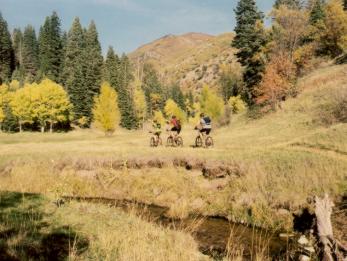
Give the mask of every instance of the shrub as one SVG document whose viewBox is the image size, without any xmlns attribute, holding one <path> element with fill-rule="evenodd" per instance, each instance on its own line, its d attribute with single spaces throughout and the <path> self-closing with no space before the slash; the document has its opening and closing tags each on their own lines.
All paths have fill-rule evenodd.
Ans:
<svg viewBox="0 0 347 261">
<path fill-rule="evenodd" d="M 247 108 L 245 102 L 242 100 L 240 95 L 238 96 L 232 96 L 228 101 L 228 105 L 231 110 L 232 113 L 235 114 L 242 112 L 244 112 L 246 109 Z"/>
<path fill-rule="evenodd" d="M 315 120 L 319 123 L 326 125 L 332 125 L 340 122 L 343 123 L 347 123 L 347 88 L 343 88 L 341 89 L 337 89 L 334 91 L 329 92 L 331 93 L 326 93 L 322 94 L 325 100 L 324 103 L 319 105 L 316 111 Z"/>
</svg>

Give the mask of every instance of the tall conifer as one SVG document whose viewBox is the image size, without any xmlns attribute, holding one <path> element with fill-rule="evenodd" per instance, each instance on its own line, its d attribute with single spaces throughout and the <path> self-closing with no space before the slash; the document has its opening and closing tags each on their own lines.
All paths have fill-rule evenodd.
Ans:
<svg viewBox="0 0 347 261">
<path fill-rule="evenodd" d="M 85 98 L 87 94 L 87 90 L 85 86 L 84 77 L 84 54 L 83 50 L 85 47 L 85 42 L 83 34 L 83 30 L 79 20 L 79 18 L 75 18 L 73 22 L 72 26 L 69 32 L 66 46 L 64 64 L 63 76 L 64 86 L 67 90 L 74 108 L 75 119 L 79 121 L 83 125 L 87 125 L 90 123 L 90 119 L 86 118 L 90 115 L 86 111 L 86 109 Z"/>
<path fill-rule="evenodd" d="M 302 8 L 302 1 L 298 0 L 276 0 L 274 6 L 275 8 L 279 8 L 281 5 L 285 5 L 289 8 L 299 9 Z"/>
<path fill-rule="evenodd" d="M 25 28 L 23 36 L 22 58 L 22 66 L 25 78 L 25 80 L 29 82 L 33 82 L 36 78 L 39 66 L 38 49 L 38 44 L 36 36 L 35 29 L 30 25 L 29 25 Z"/>
<path fill-rule="evenodd" d="M 51 16 L 46 18 L 44 25 L 41 27 L 39 36 L 40 52 L 40 69 L 42 74 L 54 81 L 59 82 L 61 78 L 62 63 L 64 55 L 63 51 L 62 34 L 61 30 L 60 19 L 55 11 Z"/>
<path fill-rule="evenodd" d="M 85 88 L 87 89 L 86 94 L 85 100 L 86 108 L 86 115 L 91 118 L 93 103 L 95 95 L 99 94 L 102 77 L 102 73 L 103 59 L 101 51 L 101 47 L 98 39 L 98 35 L 96 27 L 94 21 L 92 21 L 89 26 L 85 34 L 85 47 L 84 51 L 85 71 Z"/>
<path fill-rule="evenodd" d="M 118 94 L 118 104 L 120 109 L 121 115 L 121 126 L 127 129 L 135 129 L 138 127 L 138 123 L 135 111 L 135 109 L 132 90 L 130 88 L 130 83 L 133 79 L 132 68 L 128 57 L 124 53 L 120 60 L 120 84 Z"/>
<path fill-rule="evenodd" d="M 0 12 L 0 85 L 2 81 L 9 81 L 11 78 L 12 72 L 14 69 L 14 52 L 12 47 L 11 36 L 9 31 L 8 30 L 8 26 L 6 21 L 5 21 Z"/>
<path fill-rule="evenodd" d="M 255 96 L 254 87 L 260 83 L 263 71 L 264 71 L 264 63 L 261 57 L 262 48 L 266 42 L 262 23 L 263 15 L 257 8 L 254 0 L 240 0 L 235 11 L 236 15 L 237 24 L 235 29 L 236 35 L 232 43 L 232 47 L 238 48 L 238 52 L 236 54 L 238 60 L 245 69 L 243 76 L 246 87 L 246 102 L 251 105 L 254 104 Z"/>
<path fill-rule="evenodd" d="M 323 21 L 324 17 L 325 17 L 324 8 L 324 0 L 315 0 L 312 7 L 310 14 L 310 23 L 313 25 L 317 24 L 318 21 Z"/>
</svg>

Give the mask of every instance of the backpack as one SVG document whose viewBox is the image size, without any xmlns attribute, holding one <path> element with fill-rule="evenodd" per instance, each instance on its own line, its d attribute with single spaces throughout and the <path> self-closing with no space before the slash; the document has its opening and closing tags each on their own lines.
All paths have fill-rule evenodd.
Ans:
<svg viewBox="0 0 347 261">
<path fill-rule="evenodd" d="M 211 124 L 211 120 L 209 116 L 207 116 L 203 118 L 206 125 L 210 125 Z"/>
</svg>

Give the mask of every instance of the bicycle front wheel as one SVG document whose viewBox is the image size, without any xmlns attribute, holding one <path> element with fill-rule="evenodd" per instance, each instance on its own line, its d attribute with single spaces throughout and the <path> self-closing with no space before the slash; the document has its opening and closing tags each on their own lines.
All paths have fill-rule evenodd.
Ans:
<svg viewBox="0 0 347 261">
<path fill-rule="evenodd" d="M 182 137 L 178 136 L 176 139 L 176 145 L 179 147 L 183 147 L 183 141 Z"/>
</svg>

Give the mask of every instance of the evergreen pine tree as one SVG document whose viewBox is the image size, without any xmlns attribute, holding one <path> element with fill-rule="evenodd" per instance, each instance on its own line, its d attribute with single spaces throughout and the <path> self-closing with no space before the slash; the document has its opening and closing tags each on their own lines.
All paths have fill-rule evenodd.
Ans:
<svg viewBox="0 0 347 261">
<path fill-rule="evenodd" d="M 15 60 L 15 69 L 19 69 L 20 66 L 22 62 L 22 49 L 23 39 L 23 35 L 20 28 L 15 28 L 13 31 L 12 38 L 13 48 Z"/>
<path fill-rule="evenodd" d="M 121 117 L 120 125 L 127 129 L 134 129 L 138 127 L 138 121 L 135 110 L 133 95 L 132 91 L 130 87 L 130 83 L 133 79 L 132 70 L 129 59 L 124 53 L 120 59 L 115 53 L 112 47 L 109 47 L 106 57 L 104 68 L 103 76 L 106 81 L 110 82 L 111 86 L 117 91 L 118 95 L 118 106 L 120 111 Z"/>
<path fill-rule="evenodd" d="M 60 26 L 60 20 L 56 12 L 54 12 L 50 17 L 46 17 L 45 23 L 41 28 L 39 36 L 40 52 L 40 69 L 42 74 L 47 77 L 54 81 L 59 82 L 62 68 L 62 64 L 64 55 L 63 50 L 62 35 Z"/>
<path fill-rule="evenodd" d="M 94 98 L 94 96 L 99 94 L 102 77 L 102 72 L 103 60 L 100 43 L 99 43 L 97 30 L 94 22 L 92 21 L 90 24 L 88 29 L 85 34 L 85 47 L 84 51 L 85 71 L 85 85 L 86 91 L 85 104 L 87 105 L 85 108 L 85 115 L 87 115 L 90 119 L 92 115 L 92 109 Z"/>
<path fill-rule="evenodd" d="M 12 47 L 11 36 L 9 31 L 8 30 L 7 22 L 5 21 L 0 12 L 0 84 L 5 81 L 9 81 L 11 79 L 12 73 L 14 69 L 14 52 Z"/>
<path fill-rule="evenodd" d="M 23 41 L 23 35 L 20 29 L 19 28 L 15 28 L 12 35 L 12 39 L 14 55 L 14 65 L 15 69 L 12 75 L 12 79 L 19 80 L 17 81 L 23 82 L 24 80 L 24 75 L 22 67 L 22 61 Z"/>
<path fill-rule="evenodd" d="M 142 87 L 145 93 L 147 106 L 147 112 L 149 117 L 151 118 L 155 110 L 162 109 L 164 108 L 164 98 L 163 100 L 164 94 L 163 89 L 159 80 L 157 73 L 151 64 L 144 64 L 143 73 L 143 85 Z M 153 97 L 155 96 L 160 99 L 153 102 Z"/>
<path fill-rule="evenodd" d="M 133 94 L 130 88 L 130 83 L 133 79 L 132 68 L 128 57 L 124 53 L 120 60 L 120 84 L 118 92 L 118 104 L 121 114 L 121 126 L 127 129 L 135 129 L 138 127 L 138 123 L 135 111 L 135 107 L 133 98 Z"/>
<path fill-rule="evenodd" d="M 104 65 L 103 78 L 108 82 L 118 91 L 118 87 L 120 86 L 120 78 L 119 74 L 120 70 L 120 60 L 118 56 L 114 51 L 113 47 L 109 47 L 106 57 L 105 63 Z"/>
<path fill-rule="evenodd" d="M 176 104 L 184 111 L 186 110 L 185 101 L 185 99 L 182 91 L 178 84 L 175 84 L 171 89 L 171 97 Z"/>
<path fill-rule="evenodd" d="M 276 0 L 274 6 L 275 8 L 279 8 L 281 5 L 285 5 L 290 8 L 298 9 L 302 8 L 302 1 L 298 0 Z"/>
<path fill-rule="evenodd" d="M 118 56 L 114 51 L 113 47 L 109 47 L 105 60 L 103 76 L 105 80 L 113 84 L 114 88 L 118 89 L 119 83 L 120 60 Z"/>
<path fill-rule="evenodd" d="M 69 32 L 67 41 L 66 46 L 64 63 L 63 78 L 64 85 L 70 97 L 70 100 L 73 105 L 75 118 L 81 125 L 87 125 L 90 123 L 90 119 L 87 118 L 89 115 L 85 113 L 85 108 L 90 105 L 85 104 L 86 99 L 85 98 L 87 90 L 85 87 L 84 76 L 84 54 L 83 50 L 85 47 L 85 42 L 83 34 L 83 30 L 79 20 L 79 18 L 75 18 L 73 22 L 72 26 Z"/>
<path fill-rule="evenodd" d="M 240 0 L 235 11 L 236 15 L 237 24 L 235 29 L 236 35 L 232 43 L 232 46 L 239 49 L 236 55 L 241 65 L 245 67 L 243 78 L 246 85 L 246 102 L 251 105 L 254 104 L 255 96 L 254 88 L 261 80 L 262 74 L 264 70 L 264 63 L 260 56 L 262 49 L 266 42 L 262 24 L 263 14 L 257 10 L 255 0 Z"/>
<path fill-rule="evenodd" d="M 323 21 L 324 17 L 325 17 L 324 8 L 324 0 L 315 0 L 312 7 L 310 14 L 310 23 L 313 25 L 317 24 L 318 21 Z"/>
<path fill-rule="evenodd" d="M 29 82 L 33 82 L 36 78 L 39 66 L 38 53 L 38 44 L 35 32 L 35 29 L 30 25 L 29 25 L 25 28 L 23 36 L 22 58 L 22 66 L 24 74 L 25 80 Z"/>
</svg>

